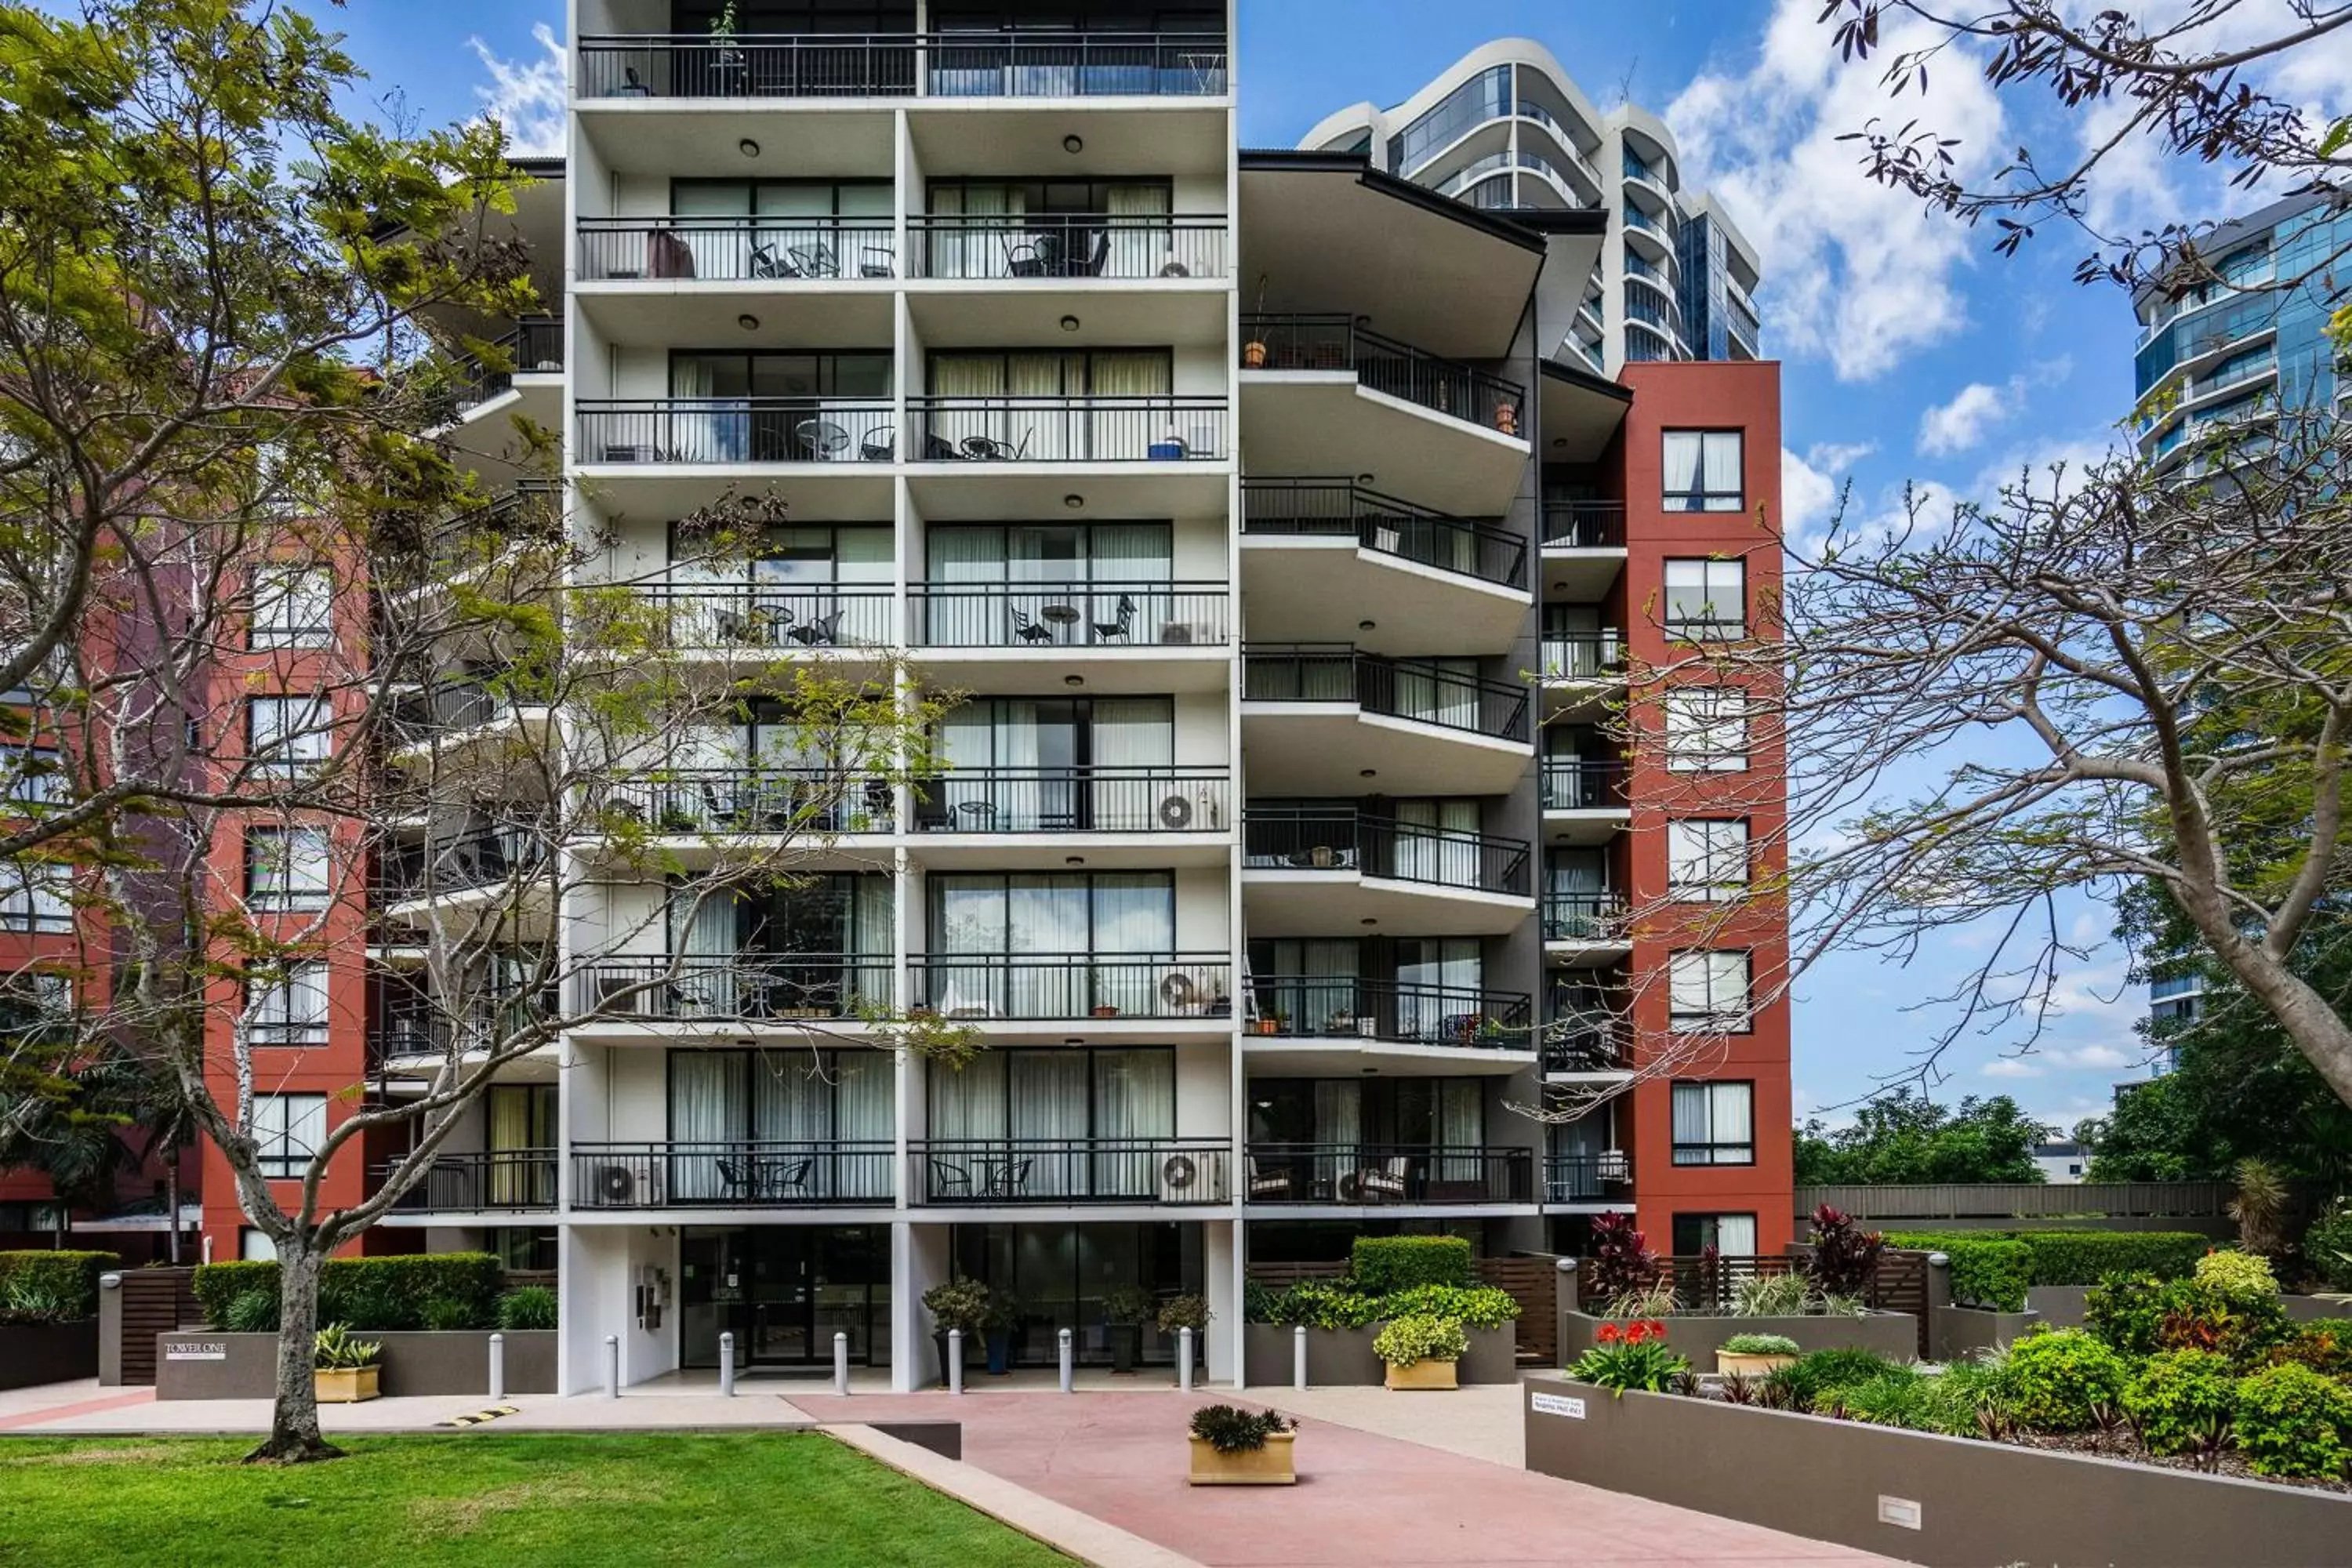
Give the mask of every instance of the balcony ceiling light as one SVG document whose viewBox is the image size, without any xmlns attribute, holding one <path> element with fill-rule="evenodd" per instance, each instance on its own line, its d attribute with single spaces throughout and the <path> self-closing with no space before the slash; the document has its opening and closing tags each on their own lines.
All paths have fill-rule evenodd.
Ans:
<svg viewBox="0 0 2352 1568">
<path fill-rule="evenodd" d="M 1362 926 L 1370 927 L 1375 926 L 1379 923 L 1376 918 L 1370 917 L 1363 917 L 1360 922 Z"/>
<path fill-rule="evenodd" d="M 1074 133 L 1064 136 L 1062 142 L 1065 152 L 1074 155 L 1083 152 L 1084 144 L 1081 137 Z"/>
<path fill-rule="evenodd" d="M 1358 630 L 1369 631 L 1376 629 L 1376 621 L 1368 619 L 1359 621 L 1358 626 Z"/>
<path fill-rule="evenodd" d="M 1367 768 L 1360 771 L 1360 777 L 1366 779 L 1370 779 L 1377 776 L 1377 770 Z"/>
<path fill-rule="evenodd" d="M 752 139 L 747 137 L 740 140 L 738 143 L 739 152 L 747 158 L 755 158 L 760 154 L 761 149 L 760 143 Z"/>
<path fill-rule="evenodd" d="M 1067 686 L 1073 688 L 1082 687 L 1084 683 L 1084 678 L 1076 674 L 1065 675 L 1064 683 Z"/>
<path fill-rule="evenodd" d="M 1369 472 L 1364 472 L 1357 475 L 1357 484 L 1368 486 L 1375 481 L 1375 474 Z"/>
<path fill-rule="evenodd" d="M 1555 437 L 1552 442 L 1552 446 L 1558 449 L 1565 449 L 1569 444 L 1568 438 L 1564 437 Z"/>
<path fill-rule="evenodd" d="M 756 315 L 748 312 L 738 315 L 737 321 L 738 327 L 745 331 L 756 331 L 761 325 L 760 320 Z"/>
<path fill-rule="evenodd" d="M 1059 321 L 1061 329 L 1066 332 L 1076 332 L 1080 327 L 1080 320 L 1074 315 L 1063 315 Z"/>
<path fill-rule="evenodd" d="M 1085 504 L 1085 500 L 1083 496 L 1076 492 L 1066 495 L 1063 499 L 1063 504 L 1069 510 L 1082 510 Z"/>
<path fill-rule="evenodd" d="M 1072 867 L 1079 867 L 1085 865 L 1085 859 L 1083 856 L 1071 855 L 1065 858 L 1065 865 Z"/>
</svg>

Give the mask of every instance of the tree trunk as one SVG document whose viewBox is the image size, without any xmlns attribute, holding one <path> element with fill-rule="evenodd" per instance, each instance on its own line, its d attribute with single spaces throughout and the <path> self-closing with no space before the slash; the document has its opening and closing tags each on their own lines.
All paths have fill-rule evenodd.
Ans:
<svg viewBox="0 0 2352 1568">
<path fill-rule="evenodd" d="M 172 1267 L 178 1267 L 181 1261 L 182 1235 L 181 1197 L 179 1181 L 179 1149 L 175 1146 L 171 1150 L 167 1158 L 167 1194 L 168 1210 L 167 1231 L 168 1260 Z"/>
<path fill-rule="evenodd" d="M 2213 931 L 2205 932 L 2225 964 L 2246 989 L 2270 1011 L 2312 1066 L 2345 1104 L 2352 1107 L 2352 1026 L 2314 989 L 2283 962 L 2224 928 L 2230 940 L 2223 943 Z"/>
<path fill-rule="evenodd" d="M 271 1430 L 267 1439 L 245 1458 L 247 1462 L 293 1464 L 341 1457 L 343 1451 L 324 1441 L 320 1433 L 313 1377 L 319 1290 L 324 1260 L 306 1235 L 290 1244 L 279 1244 L 280 1317 Z"/>
</svg>

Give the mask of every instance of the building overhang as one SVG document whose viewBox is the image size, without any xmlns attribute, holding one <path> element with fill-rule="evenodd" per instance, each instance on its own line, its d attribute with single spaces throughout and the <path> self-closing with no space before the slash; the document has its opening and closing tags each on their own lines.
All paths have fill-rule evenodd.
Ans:
<svg viewBox="0 0 2352 1568">
<path fill-rule="evenodd" d="M 1552 358 L 1542 360 L 1538 456 L 1542 461 L 1588 463 L 1599 458 L 1617 432 L 1633 398 L 1632 387 Z"/>
</svg>

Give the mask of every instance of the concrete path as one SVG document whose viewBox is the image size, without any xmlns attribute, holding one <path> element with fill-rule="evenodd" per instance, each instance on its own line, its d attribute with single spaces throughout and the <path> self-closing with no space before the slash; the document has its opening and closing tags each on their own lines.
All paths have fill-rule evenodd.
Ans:
<svg viewBox="0 0 2352 1568">
<path fill-rule="evenodd" d="M 1232 1394 L 1209 1390 L 1191 1395 L 1140 1392 L 1056 1398 L 991 1394 L 887 1396 L 796 1394 L 791 1402 L 808 1416 L 826 1422 L 938 1418 L 961 1421 L 965 1462 L 1213 1568 L 1379 1568 L 1382 1565 L 1643 1565 L 1771 1564 L 1807 1568 L 1887 1562 L 1869 1554 L 1529 1473 L 1515 1467 L 1308 1415 L 1297 1446 L 1297 1487 L 1194 1489 L 1185 1483 L 1187 1421 L 1198 1404 Z M 1402 1423 L 1452 1425 L 1443 1407 L 1455 1396 L 1394 1394 Z"/>
</svg>

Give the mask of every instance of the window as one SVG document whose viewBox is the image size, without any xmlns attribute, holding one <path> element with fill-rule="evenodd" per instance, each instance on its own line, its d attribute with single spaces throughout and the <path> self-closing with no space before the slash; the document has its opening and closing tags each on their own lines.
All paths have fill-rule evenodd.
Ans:
<svg viewBox="0 0 2352 1568">
<path fill-rule="evenodd" d="M 1745 819 L 1676 819 L 1668 823 L 1667 847 L 1670 893 L 1676 899 L 1697 901 L 1724 901 L 1739 898 L 1749 883 L 1749 826 Z"/>
<path fill-rule="evenodd" d="M 328 1043 L 328 965 L 323 960 L 289 963 L 278 977 L 249 982 L 247 988 L 247 1036 L 255 1046 L 317 1046 Z"/>
<path fill-rule="evenodd" d="M 1696 1256 L 1711 1247 L 1723 1257 L 1749 1257 L 1756 1252 L 1756 1219 L 1754 1214 L 1675 1214 L 1671 1220 L 1672 1250 L 1675 1256 Z"/>
<path fill-rule="evenodd" d="M 299 1178 L 326 1134 L 326 1096 L 322 1094 L 265 1094 L 255 1097 L 250 1131 L 258 1150 L 262 1175 L 277 1179 Z"/>
<path fill-rule="evenodd" d="M 1671 772 L 1734 772 L 1746 770 L 1748 743 L 1747 693 L 1738 688 L 1698 686 L 1673 689 L 1664 694 L 1666 766 Z"/>
<path fill-rule="evenodd" d="M 257 1228 L 247 1226 L 240 1228 L 238 1235 L 240 1259 L 250 1261 L 275 1261 L 278 1256 L 274 1240 Z"/>
<path fill-rule="evenodd" d="M 258 649 L 326 647 L 331 637 L 332 579 L 327 568 L 299 563 L 271 563 L 257 568 L 254 575 L 250 647 Z"/>
<path fill-rule="evenodd" d="M 60 933 L 72 930 L 70 868 L 58 864 L 16 861 L 0 868 L 0 930 L 17 932 Z"/>
<path fill-rule="evenodd" d="M 58 804 L 68 799 L 67 781 L 62 773 L 58 753 L 49 747 L 0 746 L 0 795 L 16 804 Z"/>
<path fill-rule="evenodd" d="M 325 908 L 329 890 L 329 849 L 327 834 L 323 828 L 249 828 L 247 837 L 247 891 L 249 903 L 258 910 L 312 910 Z"/>
<path fill-rule="evenodd" d="M 327 701 L 320 695 L 301 697 L 272 696 L 251 698 L 248 702 L 248 754 L 257 769 L 290 773 L 318 767 L 328 759 L 331 739 L 331 716 Z"/>
<path fill-rule="evenodd" d="M 1736 638 L 1745 634 L 1745 563 L 1739 560 L 1667 559 L 1664 563 L 1664 628 L 1669 637 L 1696 640 Z"/>
<path fill-rule="evenodd" d="M 1742 431 L 1721 431 L 1671 430 L 1664 432 L 1664 507 L 1668 511 L 1738 511 L 1744 505 Z"/>
<path fill-rule="evenodd" d="M 1744 1033 L 1750 1028 L 1750 954 L 1742 951 L 1687 951 L 1670 955 L 1670 1026 L 1675 1032 Z"/>
<path fill-rule="evenodd" d="M 1746 1165 L 1755 1163 L 1752 1082 L 1677 1081 L 1672 1087 L 1672 1159 L 1675 1165 Z"/>
</svg>

